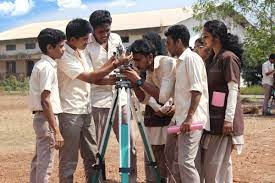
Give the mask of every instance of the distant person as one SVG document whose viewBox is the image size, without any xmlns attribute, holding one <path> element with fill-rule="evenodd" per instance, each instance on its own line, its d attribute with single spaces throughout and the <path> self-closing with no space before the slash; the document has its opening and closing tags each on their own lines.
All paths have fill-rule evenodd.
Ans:
<svg viewBox="0 0 275 183">
<path fill-rule="evenodd" d="M 29 89 L 30 109 L 34 115 L 33 122 L 33 126 L 36 137 L 36 146 L 35 155 L 31 163 L 30 182 L 33 183 L 47 183 L 52 172 L 54 157 L 54 148 L 58 149 L 63 146 L 64 141 L 59 129 L 57 115 L 62 112 L 59 95 L 57 75 L 57 64 L 56 59 L 61 58 L 64 53 L 64 46 L 65 34 L 59 30 L 47 28 L 41 31 L 38 36 L 38 43 L 42 53 L 41 59 L 35 64 L 30 78 Z"/>
<path fill-rule="evenodd" d="M 262 79 L 262 83 L 264 90 L 264 95 L 263 110 L 262 114 L 265 115 L 271 115 L 271 113 L 268 109 L 268 103 L 271 97 L 274 83 L 274 77 L 275 71 L 274 67 L 275 59 L 275 54 L 273 53 L 269 56 L 269 60 L 268 60 L 262 64 L 262 73 L 263 77 Z"/>
</svg>

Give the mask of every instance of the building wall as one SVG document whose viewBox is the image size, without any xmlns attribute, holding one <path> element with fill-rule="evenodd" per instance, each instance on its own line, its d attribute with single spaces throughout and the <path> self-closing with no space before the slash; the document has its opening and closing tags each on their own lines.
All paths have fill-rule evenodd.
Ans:
<svg viewBox="0 0 275 183">
<path fill-rule="evenodd" d="M 21 73 L 26 74 L 26 68 L 27 70 L 26 61 L 24 60 L 17 60 L 16 63 L 16 73 Z"/>
<path fill-rule="evenodd" d="M 6 62 L 4 62 L 0 61 L 0 73 L 6 73 Z"/>
<path fill-rule="evenodd" d="M 2 41 L 0 44 L 0 55 L 8 55 L 25 54 L 32 54 L 40 52 L 40 50 L 37 42 L 36 39 L 25 39 L 21 40 L 14 40 Z M 26 43 L 31 43 L 29 42 L 34 42 L 35 44 L 35 49 L 26 49 L 25 46 Z M 8 45 L 9 44 L 16 44 L 16 50 L 6 50 L 6 45 Z"/>
</svg>

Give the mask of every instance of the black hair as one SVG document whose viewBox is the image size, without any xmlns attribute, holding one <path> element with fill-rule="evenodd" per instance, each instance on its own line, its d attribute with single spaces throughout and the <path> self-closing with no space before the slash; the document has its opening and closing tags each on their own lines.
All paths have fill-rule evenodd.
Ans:
<svg viewBox="0 0 275 183">
<path fill-rule="evenodd" d="M 89 21 L 91 25 L 93 28 L 94 29 L 98 26 L 100 26 L 104 24 L 106 24 L 106 23 L 111 25 L 112 21 L 112 18 L 109 11 L 105 10 L 97 10 L 93 12 L 90 16 Z"/>
<path fill-rule="evenodd" d="M 130 47 L 130 50 L 133 54 L 138 53 L 143 54 L 141 55 L 146 55 L 153 54 L 155 57 L 156 53 L 156 50 L 154 46 L 149 42 L 148 41 L 143 39 L 139 39 L 139 40 L 134 41 Z"/>
<path fill-rule="evenodd" d="M 55 48 L 57 44 L 64 40 L 65 40 L 65 35 L 62 31 L 55 29 L 49 28 L 45 28 L 47 29 L 43 29 L 39 34 L 37 38 L 40 50 L 41 50 L 43 54 L 47 54 L 47 47 L 49 44 Z"/>
<path fill-rule="evenodd" d="M 81 37 L 83 37 L 92 32 L 92 28 L 89 22 L 86 20 L 79 18 L 78 18 L 70 21 L 67 25 L 66 30 L 66 34 L 67 40 L 68 40 L 73 37 L 77 39 Z"/>
<path fill-rule="evenodd" d="M 242 44 L 239 43 L 239 39 L 238 36 L 234 35 L 233 35 L 230 33 L 228 33 L 228 30 L 226 26 L 223 22 L 216 20 L 211 20 L 213 21 L 209 21 L 204 24 L 204 27 L 208 33 L 209 32 L 214 38 L 219 38 L 223 49 L 231 51 L 237 56 L 238 56 L 241 61 L 242 61 L 242 56 L 244 51 L 242 47 Z"/>
<path fill-rule="evenodd" d="M 180 39 L 184 47 L 189 47 L 190 34 L 186 26 L 182 25 L 175 25 L 168 28 L 168 29 L 165 33 L 165 35 L 166 37 L 171 36 L 171 37 L 175 43 L 178 39 Z"/>
<path fill-rule="evenodd" d="M 165 55 L 164 51 L 164 47 L 162 43 L 162 41 L 160 35 L 155 32 L 149 32 L 143 35 L 143 39 L 144 39 L 148 41 L 155 47 L 156 51 L 156 55 Z"/>
<path fill-rule="evenodd" d="M 270 54 L 269 59 L 275 59 L 275 53 L 271 53 L 273 54 Z"/>
</svg>

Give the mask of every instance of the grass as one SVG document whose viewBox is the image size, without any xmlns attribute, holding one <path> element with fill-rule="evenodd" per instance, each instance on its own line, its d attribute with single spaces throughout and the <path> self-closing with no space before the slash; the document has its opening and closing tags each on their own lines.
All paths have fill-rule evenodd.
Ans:
<svg viewBox="0 0 275 183">
<path fill-rule="evenodd" d="M 264 94 L 264 90 L 262 86 L 256 85 L 248 87 L 242 88 L 241 89 L 241 94 L 244 95 L 262 95 Z"/>
</svg>

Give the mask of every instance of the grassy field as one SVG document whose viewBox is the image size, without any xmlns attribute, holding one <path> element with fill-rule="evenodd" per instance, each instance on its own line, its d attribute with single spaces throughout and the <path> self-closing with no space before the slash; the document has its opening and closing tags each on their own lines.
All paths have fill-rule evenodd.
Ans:
<svg viewBox="0 0 275 183">
<path fill-rule="evenodd" d="M 0 95 L 0 151 L 0 183 L 27 183 L 28 181 L 30 169 L 30 162 L 33 155 L 35 138 L 32 126 L 32 115 L 27 108 L 27 96 L 9 95 Z M 275 117 L 268 117 L 254 116 L 245 118 L 245 147 L 242 155 L 236 156 L 235 151 L 233 154 L 234 178 L 234 182 L 244 182 L 248 183 L 253 182 L 261 182 L 266 183 L 275 182 Z M 114 183 L 119 182 L 120 178 L 118 172 L 118 158 L 113 158 L 118 156 L 118 145 L 113 134 L 109 145 L 106 159 L 107 165 L 107 176 L 110 183 Z M 138 164 L 138 181 L 143 183 L 145 179 L 143 163 L 143 146 L 139 135 L 137 138 Z M 81 161 L 80 160 L 75 177 L 75 182 L 79 183 L 84 182 L 84 175 Z M 54 169 L 54 173 L 50 181 L 54 183 L 58 182 L 58 174 L 57 176 L 58 163 L 56 163 Z M 59 160 L 56 157 L 56 162 Z"/>
</svg>

